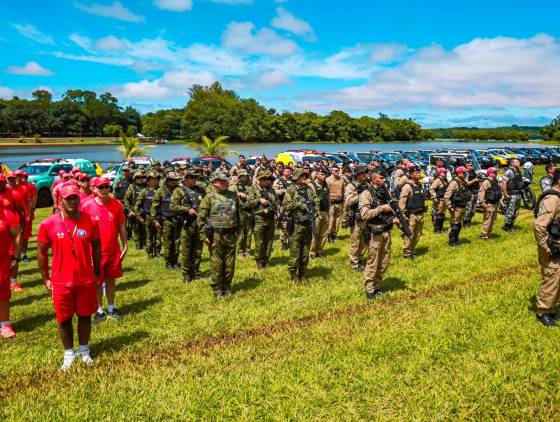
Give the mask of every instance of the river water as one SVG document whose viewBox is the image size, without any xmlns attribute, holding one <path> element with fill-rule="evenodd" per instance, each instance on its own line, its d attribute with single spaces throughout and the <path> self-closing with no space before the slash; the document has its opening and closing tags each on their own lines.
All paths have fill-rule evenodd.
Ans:
<svg viewBox="0 0 560 422">
<path fill-rule="evenodd" d="M 291 149 L 313 149 L 326 152 L 347 151 L 356 152 L 374 150 L 385 151 L 423 149 L 464 149 L 468 148 L 477 149 L 507 145 L 507 143 L 442 141 L 411 143 L 354 143 L 350 144 L 320 143 L 306 144 L 302 143 L 282 144 L 231 144 L 230 148 L 238 153 L 244 154 L 248 157 L 252 154 L 264 154 L 270 158 L 275 157 L 278 153 Z M 16 168 L 26 162 L 41 158 L 83 158 L 99 162 L 104 166 L 120 161 L 120 155 L 116 147 L 111 145 L 84 146 L 66 145 L 65 146 L 49 147 L 42 146 L 32 147 L 6 147 L 0 148 L 0 161 L 12 168 Z M 162 161 L 176 157 L 193 157 L 198 154 L 191 148 L 176 144 L 157 145 L 150 149 L 149 154 L 152 158 Z M 233 164 L 236 160 L 235 155 L 229 155 L 228 160 Z M 514 144 L 520 148 L 523 144 Z M 537 144 L 530 144 L 526 146 L 537 146 Z"/>
</svg>

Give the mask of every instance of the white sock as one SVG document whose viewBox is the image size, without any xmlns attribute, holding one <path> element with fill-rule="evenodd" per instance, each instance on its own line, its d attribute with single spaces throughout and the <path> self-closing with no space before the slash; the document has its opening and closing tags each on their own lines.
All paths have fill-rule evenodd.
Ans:
<svg viewBox="0 0 560 422">
<path fill-rule="evenodd" d="M 3 327 L 11 325 L 10 321 L 2 321 L 4 322 L 0 322 L 0 328 L 4 328 Z"/>
<path fill-rule="evenodd" d="M 111 304 L 109 305 L 108 306 L 108 311 L 109 313 L 113 312 L 114 308 L 115 308 L 114 305 L 115 304 Z"/>
<path fill-rule="evenodd" d="M 97 313 L 101 313 L 100 314 L 104 313 L 104 311 L 102 307 L 103 306 L 99 306 L 97 310 Z"/>
<path fill-rule="evenodd" d="M 82 356 L 85 355 L 89 355 L 90 351 L 89 347 L 86 343 L 86 345 L 79 345 L 78 350 L 78 354 Z"/>
<path fill-rule="evenodd" d="M 74 349 L 72 348 L 73 349 L 68 349 L 64 351 L 64 363 L 67 364 L 67 363 L 71 364 L 75 358 L 76 357 L 76 353 Z"/>
</svg>

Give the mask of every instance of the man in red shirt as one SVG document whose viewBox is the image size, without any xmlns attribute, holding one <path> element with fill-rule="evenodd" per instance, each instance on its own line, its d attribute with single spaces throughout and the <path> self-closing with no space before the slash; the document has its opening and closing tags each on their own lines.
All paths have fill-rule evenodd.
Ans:
<svg viewBox="0 0 560 422">
<path fill-rule="evenodd" d="M 29 206 L 25 225 L 23 229 L 22 256 L 21 261 L 25 263 L 29 263 L 31 262 L 27 256 L 28 242 L 32 235 L 32 228 L 37 201 L 37 189 L 33 183 L 28 182 L 28 172 L 16 171 L 17 179 L 17 183 L 21 190 L 25 190 Z"/>
<path fill-rule="evenodd" d="M 74 184 L 65 184 L 60 189 L 61 203 L 60 212 L 49 217 L 40 224 L 37 239 L 37 254 L 39 269 L 47 289 L 51 294 L 59 327 L 60 336 L 65 350 L 61 371 L 67 371 L 78 355 L 88 365 L 92 364 L 88 345 L 91 331 L 91 316 L 95 313 L 97 306 L 97 292 L 96 285 L 100 267 L 101 253 L 98 225 L 86 214 L 79 211 L 80 198 L 78 190 Z M 72 320 L 75 313 L 79 319 L 77 327 L 79 344 L 77 355 L 74 349 L 73 328 Z M 49 248 L 52 248 L 51 270 L 49 275 Z"/>
<path fill-rule="evenodd" d="M 63 172 L 59 175 L 59 180 L 55 181 L 52 186 L 53 207 L 53 213 L 57 213 L 60 204 L 60 200 L 58 192 L 61 185 L 69 181 L 71 181 L 71 176 L 69 173 Z"/>
<path fill-rule="evenodd" d="M 11 297 L 10 280 L 10 275 L 11 269 L 19 260 L 21 245 L 20 226 L 18 216 L 5 205 L 3 201 L 0 201 L 0 335 L 7 339 L 11 339 L 16 335 L 10 322 L 10 312 L 9 301 Z M 1 178 L 6 178 L 2 174 Z"/>
<path fill-rule="evenodd" d="M 114 280 L 123 276 L 122 263 L 127 251 L 127 242 L 126 221 L 123 207 L 119 201 L 111 197 L 109 192 L 111 184 L 108 179 L 101 177 L 95 177 L 92 183 L 92 187 L 95 197 L 82 205 L 81 210 L 92 218 L 99 226 L 102 256 L 98 292 L 98 302 L 99 306 L 94 318 L 94 323 L 99 323 L 110 317 L 119 320 L 120 316 L 114 306 L 116 286 Z M 108 312 L 103 311 L 103 282 L 108 304 Z M 119 245 L 119 238 L 122 245 Z"/>
<path fill-rule="evenodd" d="M 19 218 L 20 228 L 20 232 L 19 236 L 22 237 L 24 229 L 28 219 L 28 204 L 27 191 L 24 192 L 23 188 L 18 187 L 17 181 L 17 177 L 15 173 L 10 173 L 6 179 L 8 183 L 7 187 L 10 193 L 9 194 L 16 214 Z M 23 291 L 23 288 L 17 280 L 19 266 L 19 262 L 16 262 L 11 268 L 10 286 L 12 291 L 17 293 Z"/>
<path fill-rule="evenodd" d="M 82 205 L 85 200 L 90 199 L 93 197 L 93 193 L 91 189 L 90 182 L 90 177 L 87 173 L 83 173 L 79 176 L 78 180 L 77 185 L 80 191 L 81 203 Z"/>
</svg>

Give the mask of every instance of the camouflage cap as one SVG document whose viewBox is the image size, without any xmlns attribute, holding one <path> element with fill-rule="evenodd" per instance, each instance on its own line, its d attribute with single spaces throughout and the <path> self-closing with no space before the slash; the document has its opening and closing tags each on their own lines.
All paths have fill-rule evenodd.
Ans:
<svg viewBox="0 0 560 422">
<path fill-rule="evenodd" d="M 176 172 L 171 171 L 167 173 L 165 177 L 167 181 L 168 180 L 179 180 L 182 178 L 175 173 Z"/>
<path fill-rule="evenodd" d="M 302 168 L 298 168 L 294 170 L 292 178 L 295 180 L 299 179 L 302 175 L 304 175 L 308 176 L 309 174 L 310 173 L 306 170 Z"/>
<path fill-rule="evenodd" d="M 229 176 L 223 172 L 219 171 L 213 173 L 211 180 L 213 182 L 217 180 L 222 180 L 227 181 L 229 180 Z"/>
<path fill-rule="evenodd" d="M 363 173 L 367 173 L 367 167 L 365 166 L 358 166 L 355 170 L 354 172 L 356 176 L 357 175 Z"/>
<path fill-rule="evenodd" d="M 160 177 L 160 175 L 158 173 L 154 172 L 149 172 L 147 175 L 147 177 L 148 179 L 153 178 L 159 179 Z"/>
<path fill-rule="evenodd" d="M 133 179 L 140 178 L 145 178 L 146 176 L 145 174 L 139 171 L 138 171 L 134 173 L 133 178 Z"/>
<path fill-rule="evenodd" d="M 239 169 L 237 172 L 238 177 L 243 176 L 249 176 L 249 172 L 248 174 L 247 170 L 243 169 Z"/>
<path fill-rule="evenodd" d="M 198 171 L 195 169 L 190 169 L 186 171 L 185 176 L 186 177 L 199 177 L 200 175 L 199 171 Z"/>
<path fill-rule="evenodd" d="M 153 164 L 153 166 L 160 165 L 161 165 L 160 161 L 154 161 Z"/>
<path fill-rule="evenodd" d="M 273 178 L 272 174 L 270 171 L 266 170 L 261 170 L 257 175 L 257 177 L 259 180 L 265 178 L 269 179 Z"/>
</svg>

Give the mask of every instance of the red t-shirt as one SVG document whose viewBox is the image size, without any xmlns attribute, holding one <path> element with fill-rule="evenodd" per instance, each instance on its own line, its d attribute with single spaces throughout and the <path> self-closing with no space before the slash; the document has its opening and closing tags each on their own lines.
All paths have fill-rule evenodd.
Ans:
<svg viewBox="0 0 560 422">
<path fill-rule="evenodd" d="M 7 188 L 2 192 L 0 194 L 0 208 L 8 208 L 12 211 L 14 212 L 16 211 L 15 204 L 15 200 L 12 193 L 12 189 Z"/>
<path fill-rule="evenodd" d="M 81 211 L 89 215 L 93 221 L 98 222 L 101 242 L 102 255 L 111 255 L 120 254 L 120 248 L 118 239 L 119 235 L 119 225 L 125 223 L 125 217 L 123 207 L 119 201 L 111 197 L 107 203 L 99 203 L 97 197 L 80 204 Z"/>
<path fill-rule="evenodd" d="M 10 259 L 14 252 L 14 243 L 15 239 L 11 235 L 9 230 L 15 227 L 19 227 L 19 219 L 17 215 L 9 209 L 0 207 L 0 261 L 4 262 Z"/>
<path fill-rule="evenodd" d="M 22 219 L 20 222 L 21 225 L 24 225 L 27 216 L 26 205 L 26 200 L 22 193 L 19 189 L 15 188 L 8 187 L 8 189 L 12 198 L 14 206 L 16 213 L 20 214 Z"/>
<path fill-rule="evenodd" d="M 78 223 L 68 218 L 63 219 L 62 214 L 58 213 L 47 218 L 40 224 L 37 237 L 38 241 L 49 245 L 52 249 L 51 273 L 50 277 L 52 284 L 68 286 L 84 285 L 97 283 L 93 268 L 91 242 L 99 239 L 98 225 L 85 213 L 80 213 Z"/>
</svg>

